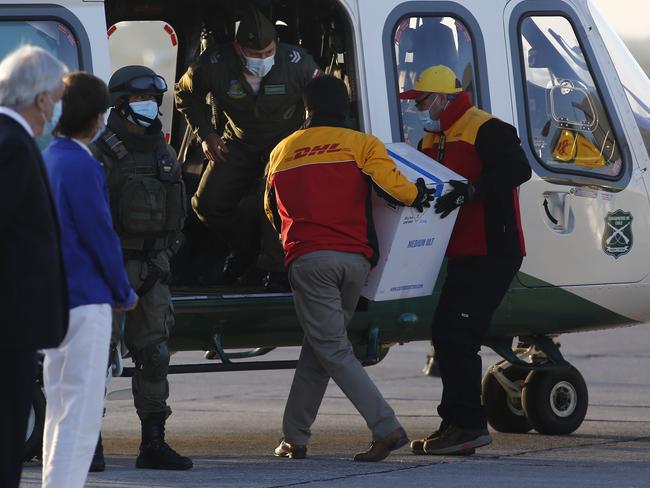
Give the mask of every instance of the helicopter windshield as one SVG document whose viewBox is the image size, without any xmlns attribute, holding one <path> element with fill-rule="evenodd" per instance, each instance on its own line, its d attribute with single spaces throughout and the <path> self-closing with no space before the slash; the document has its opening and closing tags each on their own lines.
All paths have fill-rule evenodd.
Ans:
<svg viewBox="0 0 650 488">
<path fill-rule="evenodd" d="M 528 113 L 533 149 L 539 161 L 552 171 L 598 175 L 609 178 L 617 178 L 622 174 L 623 163 L 605 106 L 602 101 L 573 26 L 567 18 L 552 14 L 525 17 L 520 24 L 522 56 L 525 66 Z"/>
<path fill-rule="evenodd" d="M 650 80 L 617 34 L 604 19 L 601 12 L 594 5 L 590 5 L 591 12 L 599 31 L 606 46 L 623 87 L 641 134 L 647 152 L 650 158 Z"/>
</svg>

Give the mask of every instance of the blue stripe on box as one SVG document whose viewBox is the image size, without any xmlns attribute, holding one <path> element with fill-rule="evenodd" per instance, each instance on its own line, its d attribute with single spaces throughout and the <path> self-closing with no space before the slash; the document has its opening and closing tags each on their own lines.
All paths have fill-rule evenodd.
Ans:
<svg viewBox="0 0 650 488">
<path fill-rule="evenodd" d="M 414 170 L 420 174 L 432 180 L 436 183 L 435 198 L 442 196 L 442 191 L 444 187 L 444 183 L 442 180 L 430 173 L 417 166 L 413 163 L 402 157 L 390 150 L 387 150 L 389 155 L 394 159 Z"/>
</svg>

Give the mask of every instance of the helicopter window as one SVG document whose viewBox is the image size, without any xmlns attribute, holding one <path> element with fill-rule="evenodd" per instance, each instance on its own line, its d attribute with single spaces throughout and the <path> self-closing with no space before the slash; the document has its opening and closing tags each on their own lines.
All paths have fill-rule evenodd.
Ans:
<svg viewBox="0 0 650 488">
<path fill-rule="evenodd" d="M 111 72 L 115 72 L 119 68 L 128 65 L 141 65 L 148 66 L 164 78 L 170 86 L 176 78 L 176 70 L 178 46 L 178 37 L 173 27 L 166 22 L 155 20 L 138 20 L 136 21 L 124 21 L 116 23 L 108 29 L 110 57 L 111 61 Z M 173 97 L 169 95 L 164 96 L 160 109 L 162 126 L 167 142 L 171 139 L 173 107 Z M 133 49 L 132 45 L 137 45 L 139 49 Z"/>
<path fill-rule="evenodd" d="M 0 21 L 0 60 L 8 54 L 23 44 L 30 44 L 44 48 L 67 66 L 72 71 L 79 70 L 79 54 L 77 38 L 71 30 L 64 24 L 55 20 L 39 20 L 35 21 Z"/>
<path fill-rule="evenodd" d="M 0 60 L 21 45 L 29 44 L 41 47 L 49 52 L 62 62 L 72 71 L 79 71 L 79 52 L 77 39 L 73 32 L 64 24 L 56 20 L 12 21 L 0 21 Z M 40 148 L 47 147 L 52 137 L 49 133 L 37 138 L 37 143 Z"/>
<path fill-rule="evenodd" d="M 400 92 L 410 89 L 421 71 L 431 66 L 442 64 L 452 69 L 463 86 L 476 101 L 474 82 L 475 78 L 473 44 L 468 28 L 460 21 L 451 17 L 442 17 L 428 16 L 426 17 L 407 17 L 402 19 L 397 26 L 393 38 L 398 86 Z M 402 121 L 402 133 L 404 141 L 415 147 L 423 136 L 422 126 L 418 119 L 414 104 L 409 101 L 401 101 Z"/>
<path fill-rule="evenodd" d="M 613 177 L 620 175 L 623 168 L 622 160 L 607 113 L 572 25 L 566 18 L 557 16 L 537 16 L 524 18 L 521 25 L 521 39 L 522 53 L 525 69 L 529 127 L 533 151 L 542 164 L 552 171 L 591 174 Z"/>
</svg>

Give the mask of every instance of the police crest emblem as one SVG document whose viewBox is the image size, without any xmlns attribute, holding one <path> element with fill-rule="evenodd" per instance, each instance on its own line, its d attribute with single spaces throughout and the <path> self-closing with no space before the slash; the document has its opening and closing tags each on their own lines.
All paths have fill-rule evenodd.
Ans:
<svg viewBox="0 0 650 488">
<path fill-rule="evenodd" d="M 230 80 L 229 87 L 227 94 L 230 98 L 237 99 L 245 98 L 246 94 L 239 80 Z"/>
<path fill-rule="evenodd" d="M 633 217 L 630 212 L 626 212 L 620 209 L 613 212 L 608 213 L 605 219 L 605 230 L 603 234 L 602 243 L 603 249 L 605 253 L 617 259 L 621 256 L 629 253 L 633 244 L 633 240 L 632 225 Z"/>
</svg>

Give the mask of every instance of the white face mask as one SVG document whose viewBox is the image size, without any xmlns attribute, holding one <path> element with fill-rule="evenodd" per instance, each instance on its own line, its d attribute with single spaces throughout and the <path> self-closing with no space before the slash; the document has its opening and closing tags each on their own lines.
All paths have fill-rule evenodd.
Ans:
<svg viewBox="0 0 650 488">
<path fill-rule="evenodd" d="M 254 58 L 243 55 L 246 61 L 246 68 L 254 75 L 262 78 L 268 74 L 274 65 L 275 54 L 274 54 L 266 58 Z"/>
</svg>

